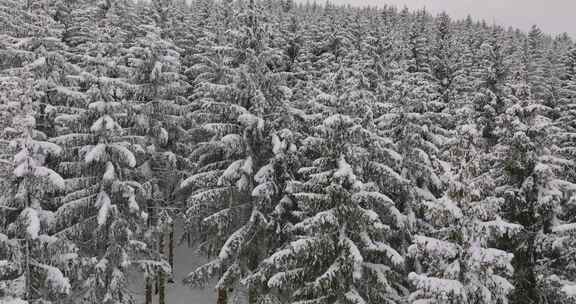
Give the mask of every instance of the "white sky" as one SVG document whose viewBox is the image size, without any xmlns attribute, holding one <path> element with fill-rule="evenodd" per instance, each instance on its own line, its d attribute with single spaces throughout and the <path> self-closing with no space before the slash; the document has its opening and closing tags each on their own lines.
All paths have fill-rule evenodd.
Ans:
<svg viewBox="0 0 576 304">
<path fill-rule="evenodd" d="M 406 6 L 413 10 L 425 7 L 432 13 L 437 13 L 445 11 L 451 16 L 458 19 L 466 17 L 469 13 L 476 20 L 483 19 L 490 23 L 494 23 L 505 26 L 513 26 L 527 31 L 533 24 L 537 24 L 543 31 L 553 34 L 566 32 L 576 38 L 576 0 L 329 0 L 335 4 L 350 4 L 356 6 L 372 5 L 381 6 L 385 4 L 394 5 L 400 8 Z M 316 0 L 320 4 L 324 4 L 326 0 Z"/>
</svg>

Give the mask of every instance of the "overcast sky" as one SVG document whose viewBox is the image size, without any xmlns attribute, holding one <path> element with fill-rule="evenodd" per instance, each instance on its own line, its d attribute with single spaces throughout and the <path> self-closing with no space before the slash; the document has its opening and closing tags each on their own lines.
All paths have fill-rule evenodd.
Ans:
<svg viewBox="0 0 576 304">
<path fill-rule="evenodd" d="M 417 9 L 425 7 L 430 11 L 434 13 L 445 11 L 455 18 L 463 18 L 469 14 L 476 19 L 484 19 L 490 23 L 494 22 L 500 25 L 517 27 L 523 30 L 528 30 L 533 24 L 537 24 L 543 31 L 554 34 L 558 33 L 567 32 L 576 38 L 576 0 L 330 0 L 331 3 L 339 4 L 348 3 L 356 6 L 373 5 L 381 6 L 385 4 L 389 4 L 401 7 L 406 6 L 412 9 Z M 325 0 L 318 0 L 317 2 L 323 4 Z"/>
</svg>

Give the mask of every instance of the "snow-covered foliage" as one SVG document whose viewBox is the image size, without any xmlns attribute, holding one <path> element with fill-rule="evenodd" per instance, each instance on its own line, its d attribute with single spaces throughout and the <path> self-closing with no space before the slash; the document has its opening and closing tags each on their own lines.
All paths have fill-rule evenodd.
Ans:
<svg viewBox="0 0 576 304">
<path fill-rule="evenodd" d="M 183 279 L 190 286 L 204 286 L 215 279 L 219 303 L 448 303 L 479 304 L 574 303 L 576 295 L 576 47 L 569 35 L 549 36 L 534 27 L 527 33 L 472 20 L 453 20 L 447 15 L 390 7 L 358 8 L 279 0 L 148 0 L 49 0 L 0 0 L 0 301 L 19 303 L 134 303 L 129 276 L 137 272 L 145 276 L 145 304 L 151 304 L 155 281 L 160 304 L 166 304 L 166 284 L 173 263 L 174 225 L 183 225 L 184 239 L 210 259 Z"/>
<path fill-rule="evenodd" d="M 265 259 L 252 280 L 266 280 L 267 288 L 278 297 L 294 301 L 350 301 L 354 303 L 375 303 L 400 301 L 405 292 L 393 282 L 405 268 L 404 259 L 391 243 L 393 236 L 390 230 L 404 228 L 403 217 L 392 220 L 399 212 L 392 200 L 380 192 L 376 184 L 365 180 L 356 173 L 364 163 L 355 159 L 353 152 L 363 140 L 354 137 L 362 127 L 354 123 L 354 119 L 348 115 L 335 114 L 327 117 L 318 129 L 318 141 L 312 141 L 301 149 L 310 151 L 309 158 L 310 166 L 302 168 L 299 173 L 305 178 L 299 189 L 291 190 L 289 198 L 293 205 L 290 213 L 298 222 L 288 227 L 288 241 L 284 246 Z"/>
</svg>

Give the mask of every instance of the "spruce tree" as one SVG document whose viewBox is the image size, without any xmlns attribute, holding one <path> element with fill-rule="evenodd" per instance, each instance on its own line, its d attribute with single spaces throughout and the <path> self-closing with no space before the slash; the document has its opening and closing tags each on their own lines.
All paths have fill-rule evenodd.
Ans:
<svg viewBox="0 0 576 304">
<path fill-rule="evenodd" d="M 361 168 L 361 162 L 350 164 L 348 160 L 356 160 L 354 152 L 358 151 L 353 138 L 359 128 L 350 117 L 336 114 L 326 118 L 318 129 L 318 136 L 307 139 L 307 149 L 318 158 L 311 158 L 311 166 L 300 169 L 305 178 L 302 182 L 292 182 L 289 188 L 297 208 L 293 213 L 299 220 L 291 229 L 292 239 L 263 262 L 262 272 L 270 274 L 267 283 L 277 298 L 288 302 L 325 303 L 340 302 L 349 303 L 379 303 L 383 301 L 396 302 L 401 300 L 403 289 L 395 283 L 404 267 L 404 259 L 389 243 L 391 225 L 402 225 L 403 219 L 392 200 L 380 192 L 376 183 L 362 181 L 354 172 Z M 382 217 L 375 210 L 381 211 Z"/>
</svg>

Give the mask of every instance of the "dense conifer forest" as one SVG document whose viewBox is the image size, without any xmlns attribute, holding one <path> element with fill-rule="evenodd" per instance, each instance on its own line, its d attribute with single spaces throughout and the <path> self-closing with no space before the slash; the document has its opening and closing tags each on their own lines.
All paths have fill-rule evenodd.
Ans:
<svg viewBox="0 0 576 304">
<path fill-rule="evenodd" d="M 166 302 L 166 285 L 181 281 L 193 288 L 213 288 L 219 304 L 576 304 L 576 43 L 567 35 L 550 36 L 534 26 L 528 33 L 471 19 L 455 20 L 447 15 L 390 7 L 360 8 L 278 0 L 0 0 L 0 303 L 77 304 L 182 304 Z M 209 261 L 180 278 L 172 275 L 175 246 L 189 246 L 190 255 L 206 256 Z M 129 284 L 142 277 L 143 299 L 135 298 Z M 175 228 L 186 233 L 176 239 Z"/>
</svg>

